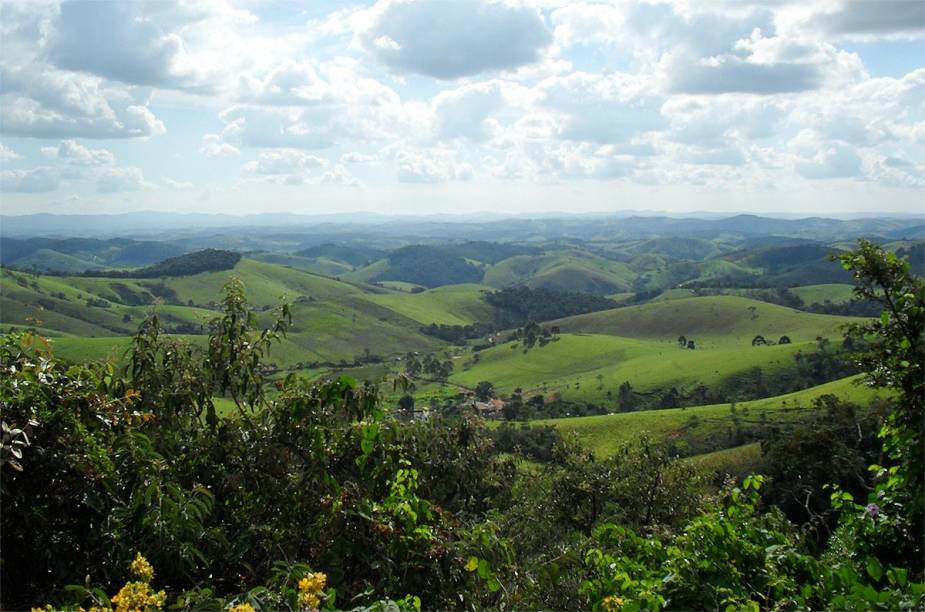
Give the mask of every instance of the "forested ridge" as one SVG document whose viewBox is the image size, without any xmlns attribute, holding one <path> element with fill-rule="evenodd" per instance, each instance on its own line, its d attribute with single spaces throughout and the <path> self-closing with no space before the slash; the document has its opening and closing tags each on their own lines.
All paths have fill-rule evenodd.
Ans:
<svg viewBox="0 0 925 612">
<path fill-rule="evenodd" d="M 400 419 L 382 403 L 384 388 L 345 376 L 313 383 L 292 375 L 268 385 L 266 362 L 294 324 L 288 304 L 258 320 L 239 280 L 229 282 L 205 343 L 193 345 L 166 334 L 156 308 L 142 323 L 131 344 L 124 371 L 109 362 L 70 364 L 56 358 L 42 337 L 29 333 L 7 334 L 0 344 L 2 426 L 0 548 L 2 608 L 121 609 L 441 609 L 916 609 L 925 604 L 923 566 L 925 318 L 925 283 L 894 255 L 864 241 L 839 259 L 856 282 L 856 299 L 881 304 L 882 317 L 854 325 L 847 335 L 866 384 L 889 391 L 891 400 L 872 407 L 857 406 L 828 395 L 817 400 L 811 421 L 779 427 L 762 445 L 765 473 L 717 483 L 664 442 L 645 436 L 602 459 L 548 428 L 492 429 L 472 410 L 441 414 L 424 423 Z M 569 314 L 600 310 L 609 299 L 512 291 L 488 294 L 521 321 L 547 317 L 546 307 Z M 389 384 L 407 390 L 413 381 L 400 375 Z M 479 270 L 460 257 L 460 271 Z"/>
</svg>

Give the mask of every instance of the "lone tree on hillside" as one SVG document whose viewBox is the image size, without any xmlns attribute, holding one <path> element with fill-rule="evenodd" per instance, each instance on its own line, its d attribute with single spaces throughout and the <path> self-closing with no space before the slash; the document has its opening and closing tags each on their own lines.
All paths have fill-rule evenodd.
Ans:
<svg viewBox="0 0 925 612">
<path fill-rule="evenodd" d="M 781 336 L 778 342 L 778 344 L 791 344 L 791 340 L 788 335 L 784 335 L 782 336 Z"/>
<path fill-rule="evenodd" d="M 751 344 L 753 345 L 751 346 L 756 346 L 767 345 L 768 343 L 766 339 L 761 335 L 756 335 L 753 339 Z"/>
</svg>

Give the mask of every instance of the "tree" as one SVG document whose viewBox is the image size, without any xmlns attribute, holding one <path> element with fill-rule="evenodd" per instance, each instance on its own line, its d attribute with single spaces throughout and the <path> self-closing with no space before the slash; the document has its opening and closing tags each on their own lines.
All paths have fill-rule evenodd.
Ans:
<svg viewBox="0 0 925 612">
<path fill-rule="evenodd" d="M 851 325 L 849 333 L 857 343 L 867 338 L 874 339 L 866 351 L 858 356 L 861 367 L 866 371 L 868 384 L 898 391 L 897 407 L 889 416 L 881 434 L 884 439 L 884 450 L 898 464 L 897 483 L 911 495 L 916 509 L 922 512 L 925 475 L 925 411 L 923 407 L 925 388 L 925 281 L 911 274 L 908 262 L 866 240 L 859 240 L 859 250 L 840 256 L 842 266 L 853 273 L 856 283 L 854 294 L 859 299 L 879 302 L 884 309 L 880 318 L 869 323 Z"/>
<path fill-rule="evenodd" d="M 687 349 L 694 350 L 696 347 L 695 342 L 692 338 L 687 341 Z"/>
<path fill-rule="evenodd" d="M 751 342 L 752 346 L 756 346 L 767 345 L 767 342 L 765 338 L 761 335 L 756 335 Z"/>
<path fill-rule="evenodd" d="M 483 401 L 487 401 L 495 396 L 495 390 L 493 384 L 489 381 L 480 381 L 475 388 L 475 394 L 478 399 Z"/>
<path fill-rule="evenodd" d="M 687 339 L 684 335 L 680 335 L 678 338 L 677 342 L 680 348 L 686 348 L 687 344 Z"/>
<path fill-rule="evenodd" d="M 778 344 L 791 344 L 791 340 L 788 335 L 784 335 L 782 336 L 781 336 L 778 342 Z"/>
<path fill-rule="evenodd" d="M 631 411 L 635 408 L 636 400 L 634 392 L 630 382 L 625 380 L 620 386 L 618 390 L 618 399 L 617 401 L 619 410 L 623 412 Z"/>
<path fill-rule="evenodd" d="M 399 408 L 404 412 L 409 413 L 413 412 L 415 404 L 415 400 L 413 396 L 409 394 L 406 394 L 401 397 L 398 402 Z"/>
</svg>

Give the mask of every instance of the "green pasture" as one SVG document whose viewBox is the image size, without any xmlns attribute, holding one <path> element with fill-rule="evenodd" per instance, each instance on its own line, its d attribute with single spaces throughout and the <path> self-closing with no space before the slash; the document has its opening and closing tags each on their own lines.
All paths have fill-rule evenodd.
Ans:
<svg viewBox="0 0 925 612">
<path fill-rule="evenodd" d="M 621 446 L 646 434 L 660 440 L 672 440 L 685 445 L 696 454 L 726 449 L 729 431 L 733 424 L 733 417 L 730 403 L 705 406 L 632 412 L 598 416 L 537 420 L 532 424 L 556 426 L 563 434 L 571 434 L 599 457 L 607 456 Z M 812 408 L 812 400 L 828 393 L 861 405 L 869 404 L 878 394 L 873 388 L 857 384 L 860 376 L 855 376 L 781 396 L 738 403 L 736 409 L 738 417 L 746 425 L 761 427 L 764 418 L 768 424 L 786 422 L 801 418 Z"/>
<path fill-rule="evenodd" d="M 839 338 L 843 335 L 842 327 L 846 324 L 864 320 L 854 317 L 814 314 L 738 296 L 707 296 L 657 302 L 570 317 L 552 322 L 564 332 L 604 334 L 636 338 L 675 340 L 681 335 L 694 340 L 698 347 L 749 346 L 756 334 L 775 341 L 786 334 L 794 343 L 813 341 L 816 337 Z"/>
<path fill-rule="evenodd" d="M 507 394 L 519 387 L 529 393 L 556 394 L 563 399 L 599 403 L 614 403 L 618 387 L 628 380 L 638 392 L 675 386 L 682 390 L 685 386 L 702 383 L 712 387 L 732 375 L 758 366 L 767 374 L 792 367 L 794 354 L 798 351 L 811 351 L 815 348 L 812 342 L 772 346 L 732 346 L 727 344 L 709 345 L 693 350 L 679 348 L 674 341 L 654 341 L 602 335 L 563 334 L 559 340 L 542 347 L 537 346 L 525 353 L 517 343 L 509 343 L 481 352 L 479 363 L 468 362 L 451 377 L 449 381 L 472 388 L 481 380 L 491 381 L 500 392 Z"/>
</svg>

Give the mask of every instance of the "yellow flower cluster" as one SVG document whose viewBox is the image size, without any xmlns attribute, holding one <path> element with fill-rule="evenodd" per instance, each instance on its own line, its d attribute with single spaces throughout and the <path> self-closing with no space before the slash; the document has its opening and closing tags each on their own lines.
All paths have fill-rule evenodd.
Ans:
<svg viewBox="0 0 925 612">
<path fill-rule="evenodd" d="M 326 574 L 317 572 L 308 574 L 299 581 L 298 585 L 300 593 L 299 598 L 300 605 L 311 610 L 317 610 L 320 604 L 319 593 L 323 592 L 326 582 Z"/>
<path fill-rule="evenodd" d="M 135 560 L 131 563 L 130 568 L 131 572 L 143 582 L 150 583 L 154 577 L 154 570 L 151 564 L 138 552 Z"/>
<path fill-rule="evenodd" d="M 166 602 L 166 593 L 163 591 L 157 592 L 153 592 L 147 582 L 129 582 L 110 600 L 115 607 L 115 612 L 131 612 L 153 610 L 158 610 L 162 609 Z"/>
<path fill-rule="evenodd" d="M 605 612 L 616 612 L 623 608 L 624 602 L 623 598 L 611 595 L 604 598 L 601 603 L 601 609 Z"/>
<path fill-rule="evenodd" d="M 240 603 L 229 607 L 226 612 L 255 612 L 255 610 L 251 604 L 246 602 L 244 603 Z"/>
</svg>

